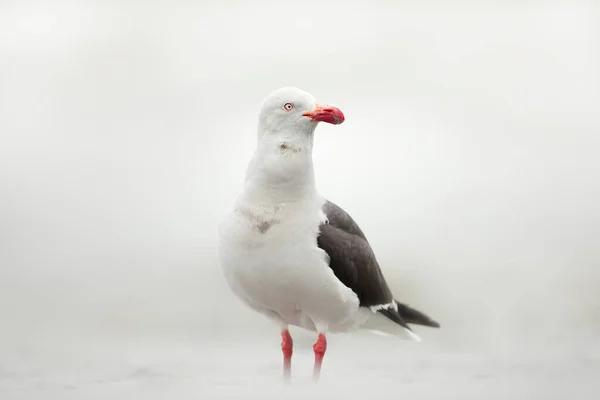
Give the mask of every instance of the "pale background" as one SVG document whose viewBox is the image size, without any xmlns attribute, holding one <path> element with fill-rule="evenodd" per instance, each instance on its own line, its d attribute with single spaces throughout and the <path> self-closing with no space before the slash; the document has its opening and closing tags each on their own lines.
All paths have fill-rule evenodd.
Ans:
<svg viewBox="0 0 600 400">
<path fill-rule="evenodd" d="M 600 387 L 600 160 L 600 5 L 592 1 L 221 1 L 0 1 L 0 399 L 205 398 L 208 394 L 247 396 L 314 394 L 343 397 L 376 395 L 395 398 L 598 398 Z M 216 261 L 216 228 L 241 188 L 245 166 L 253 150 L 258 105 L 269 92 L 283 85 L 294 85 L 343 110 L 347 120 L 342 126 L 319 126 L 314 154 L 319 191 L 351 213 L 364 229 L 398 298 L 427 312 L 442 324 L 442 330 L 418 329 L 425 342 L 417 344 L 365 335 L 331 335 L 320 386 L 310 385 L 313 335 L 296 330 L 295 386 L 281 388 L 278 329 L 240 304 L 227 289 Z"/>
</svg>

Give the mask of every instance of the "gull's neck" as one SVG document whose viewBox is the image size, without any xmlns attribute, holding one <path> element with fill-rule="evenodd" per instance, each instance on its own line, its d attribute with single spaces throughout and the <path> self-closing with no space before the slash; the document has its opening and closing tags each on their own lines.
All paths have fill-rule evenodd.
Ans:
<svg viewBox="0 0 600 400">
<path fill-rule="evenodd" d="M 312 155 L 314 127 L 308 132 L 302 134 L 297 132 L 283 131 L 259 135 L 257 146 L 247 169 L 243 195 L 244 201 L 251 204 L 268 206 L 286 203 L 295 203 L 312 197 L 316 194 L 313 161 Z"/>
</svg>

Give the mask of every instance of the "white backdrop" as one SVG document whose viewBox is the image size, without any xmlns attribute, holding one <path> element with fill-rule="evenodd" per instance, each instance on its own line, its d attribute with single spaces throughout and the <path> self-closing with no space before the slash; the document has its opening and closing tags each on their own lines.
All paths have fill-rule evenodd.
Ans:
<svg viewBox="0 0 600 400">
<path fill-rule="evenodd" d="M 363 227 L 398 298 L 424 310 L 443 324 L 440 331 L 419 329 L 431 351 L 483 354 L 490 351 L 563 350 L 599 355 L 600 309 L 597 287 L 600 283 L 600 161 L 600 41 L 598 4 L 591 1 L 508 1 L 499 5 L 489 1 L 349 1 L 257 2 L 227 1 L 34 2 L 0 1 L 0 359 L 9 378 L 18 364 L 28 380 L 41 353 L 91 337 L 99 347 L 110 338 L 189 340 L 197 347 L 218 339 L 243 350 L 263 341 L 273 351 L 249 362 L 270 363 L 278 375 L 278 330 L 240 304 L 228 291 L 216 262 L 216 226 L 240 190 L 247 161 L 253 151 L 257 111 L 261 99 L 279 86 L 294 85 L 312 93 L 318 100 L 342 108 L 347 118 L 342 126 L 319 126 L 314 154 L 319 191 L 348 210 Z M 338 339 L 352 349 L 352 337 Z M 7 393 L 20 393 L 7 383 Z"/>
</svg>

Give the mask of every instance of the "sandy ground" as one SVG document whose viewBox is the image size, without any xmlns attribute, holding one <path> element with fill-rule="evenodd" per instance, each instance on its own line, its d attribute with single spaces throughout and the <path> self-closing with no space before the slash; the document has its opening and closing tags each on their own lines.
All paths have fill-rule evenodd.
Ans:
<svg viewBox="0 0 600 400">
<path fill-rule="evenodd" d="M 157 399 L 227 397 L 291 398 L 304 396 L 334 398 L 349 398 L 371 396 L 379 398 L 444 399 L 462 398 L 479 399 L 597 399 L 600 392 L 600 346 L 573 346 L 561 348 L 550 348 L 543 352 L 471 352 L 440 350 L 424 342 L 419 344 L 356 334 L 332 336 L 320 384 L 311 382 L 312 355 L 308 339 L 301 337 L 296 343 L 293 366 L 293 384 L 282 384 L 280 357 L 277 338 L 255 338 L 245 341 L 237 340 L 207 341 L 174 339 L 141 341 L 134 338 L 91 342 L 80 341 L 17 349 L 0 362 L 0 398 L 4 400 L 29 399 Z"/>
</svg>

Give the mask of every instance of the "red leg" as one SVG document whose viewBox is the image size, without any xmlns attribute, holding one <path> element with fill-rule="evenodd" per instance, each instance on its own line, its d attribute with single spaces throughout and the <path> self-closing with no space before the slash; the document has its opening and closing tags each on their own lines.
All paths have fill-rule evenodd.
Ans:
<svg viewBox="0 0 600 400">
<path fill-rule="evenodd" d="M 284 358 L 283 365 L 283 372 L 284 380 L 290 380 L 291 376 L 291 360 L 293 349 L 293 341 L 288 329 L 286 329 L 281 331 L 282 341 L 281 346 Z"/>
<path fill-rule="evenodd" d="M 324 333 L 319 333 L 317 341 L 313 346 L 315 357 L 314 367 L 313 374 L 313 379 L 318 380 L 320 376 L 321 367 L 324 355 L 326 351 L 327 347 L 327 341 Z"/>
</svg>

